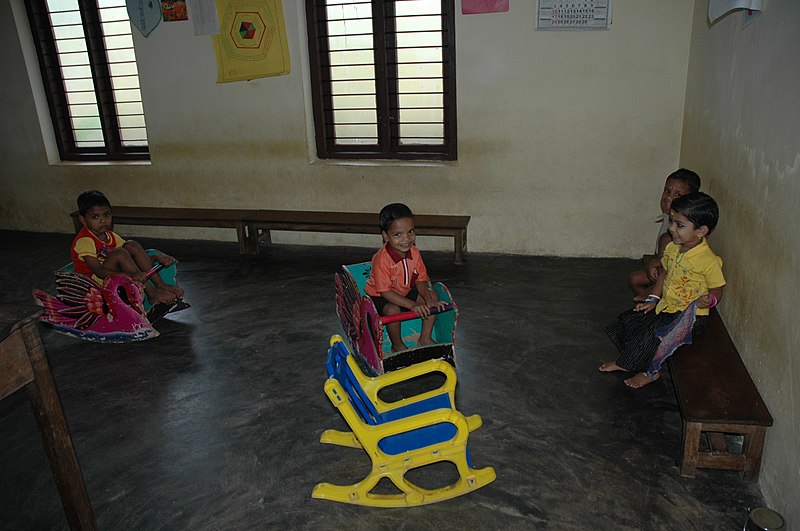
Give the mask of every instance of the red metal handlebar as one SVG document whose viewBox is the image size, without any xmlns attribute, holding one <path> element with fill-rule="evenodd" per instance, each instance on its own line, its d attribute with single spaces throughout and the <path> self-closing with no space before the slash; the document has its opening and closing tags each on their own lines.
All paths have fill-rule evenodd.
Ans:
<svg viewBox="0 0 800 531">
<path fill-rule="evenodd" d="M 161 262 L 156 262 L 146 273 L 147 279 L 151 278 L 154 274 L 161 270 L 165 267 L 164 264 L 160 263 Z"/>
<path fill-rule="evenodd" d="M 404 321 L 420 317 L 418 315 L 415 311 L 408 311 L 386 316 L 381 316 L 381 321 L 383 325 L 395 322 Z M 452 303 L 448 303 L 444 308 L 440 309 L 435 306 L 429 308 L 430 314 L 436 314 L 448 311 L 454 310 L 454 306 Z"/>
</svg>

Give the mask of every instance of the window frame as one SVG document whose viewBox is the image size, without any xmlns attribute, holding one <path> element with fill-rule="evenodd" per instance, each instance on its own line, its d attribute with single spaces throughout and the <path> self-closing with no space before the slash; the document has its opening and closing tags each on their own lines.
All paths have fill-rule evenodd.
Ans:
<svg viewBox="0 0 800 531">
<path fill-rule="evenodd" d="M 378 141 L 377 145 L 351 144 L 335 144 L 330 64 L 327 60 L 327 27 L 325 15 L 325 0 L 305 0 L 307 25 L 312 104 L 317 157 L 321 159 L 355 159 L 432 160 L 457 160 L 457 139 L 455 5 L 455 0 L 441 0 L 442 34 L 443 136 L 441 144 L 400 144 L 397 75 L 391 75 L 389 66 L 396 63 L 394 51 L 394 2 L 403 0 L 369 0 L 372 7 L 374 64 L 375 70 Z"/>
<path fill-rule="evenodd" d="M 121 138 L 111 77 L 98 6 L 96 0 L 76 0 L 78 4 L 87 48 L 104 143 L 103 147 L 77 147 L 68 103 L 52 26 L 44 0 L 25 0 L 26 11 L 36 52 L 60 159 L 66 161 L 123 161 L 150 160 L 149 144 L 142 146 L 124 146 Z"/>
</svg>

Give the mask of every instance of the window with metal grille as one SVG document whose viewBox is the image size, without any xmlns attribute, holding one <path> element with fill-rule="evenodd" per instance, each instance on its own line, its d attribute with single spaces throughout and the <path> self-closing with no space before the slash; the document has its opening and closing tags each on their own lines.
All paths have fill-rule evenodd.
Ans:
<svg viewBox="0 0 800 531">
<path fill-rule="evenodd" d="M 317 152 L 319 158 L 456 159 L 455 25 L 453 0 L 306 0 L 312 92 Z"/>
<path fill-rule="evenodd" d="M 134 48 L 125 0 L 26 0 L 26 6 L 38 57 L 60 154 L 62 160 L 149 159 L 145 120 Z"/>
</svg>

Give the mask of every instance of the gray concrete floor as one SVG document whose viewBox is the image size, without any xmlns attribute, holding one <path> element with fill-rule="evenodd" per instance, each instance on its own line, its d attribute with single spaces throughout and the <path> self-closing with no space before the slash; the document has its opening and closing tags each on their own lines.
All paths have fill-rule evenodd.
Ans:
<svg viewBox="0 0 800 531">
<path fill-rule="evenodd" d="M 482 415 L 485 424 L 469 438 L 474 466 L 494 466 L 498 479 L 483 489 L 439 504 L 407 509 L 375 509 L 310 499 L 316 482 L 349 483 L 365 477 L 370 463 L 363 451 L 319 444 L 319 435 L 327 428 L 345 429 L 345 423 L 323 394 L 324 360 L 329 335 L 340 332 L 335 310 L 333 276 L 341 264 L 369 260 L 371 249 L 273 245 L 256 257 L 239 258 L 235 244 L 198 241 L 149 241 L 180 259 L 179 274 L 192 308 L 157 324 L 162 336 L 146 342 L 118 345 L 97 345 L 42 329 L 42 335 L 100 529 L 704 529 L 742 529 L 747 508 L 764 504 L 758 487 L 734 472 L 700 471 L 694 480 L 678 474 L 681 423 L 669 376 L 639 391 L 624 387 L 621 374 L 598 374 L 598 363 L 615 355 L 602 327 L 630 303 L 624 277 L 637 263 L 620 259 L 570 259 L 470 254 L 462 266 L 454 266 L 450 252 L 425 252 L 423 239 L 419 242 L 431 274 L 450 288 L 461 310 L 457 336 L 459 410 Z M 31 409 L 23 392 L 0 401 L 0 529 L 64 529 L 66 524 Z M 31 288 L 54 291 L 53 271 L 68 261 L 69 235 L 0 231 L 2 301 L 31 302 Z"/>
</svg>

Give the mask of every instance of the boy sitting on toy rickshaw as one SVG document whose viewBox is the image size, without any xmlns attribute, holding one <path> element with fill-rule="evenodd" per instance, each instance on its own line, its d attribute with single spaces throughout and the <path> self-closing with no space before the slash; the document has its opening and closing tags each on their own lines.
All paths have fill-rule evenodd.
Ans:
<svg viewBox="0 0 800 531">
<path fill-rule="evenodd" d="M 370 275 L 364 290 L 372 299 L 379 313 L 384 316 L 394 315 L 406 310 L 413 310 L 422 320 L 422 327 L 417 346 L 433 345 L 432 332 L 436 316 L 431 314 L 430 307 L 435 307 L 441 310 L 446 306 L 433 289 L 426 268 L 419 251 L 415 245 L 416 234 L 413 215 L 409 207 L 400 203 L 392 203 L 382 209 L 379 216 L 380 227 L 385 245 L 373 256 Z M 399 352 L 408 348 L 402 340 L 400 321 L 386 324 L 392 351 Z"/>
</svg>

